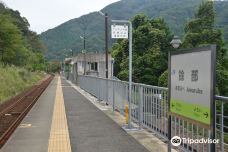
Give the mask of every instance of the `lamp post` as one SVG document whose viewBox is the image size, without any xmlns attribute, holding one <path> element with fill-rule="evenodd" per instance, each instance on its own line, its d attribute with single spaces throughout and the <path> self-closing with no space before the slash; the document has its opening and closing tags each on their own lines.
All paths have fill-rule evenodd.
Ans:
<svg viewBox="0 0 228 152">
<path fill-rule="evenodd" d="M 182 43 L 178 36 L 174 36 L 171 42 L 170 43 L 175 49 L 179 48 L 179 47 Z"/>
<path fill-rule="evenodd" d="M 108 15 L 106 12 L 105 14 L 100 11 L 98 13 L 103 16 L 105 17 L 105 54 L 106 58 L 105 56 L 106 66 L 106 78 L 108 78 Z"/>
<path fill-rule="evenodd" d="M 171 152 L 171 116 L 169 113 L 168 120 L 168 140 L 169 138 L 168 147 L 168 152 Z M 178 49 L 179 47 L 182 43 L 178 36 L 174 36 L 171 42 L 169 43 L 174 47 L 172 48 Z M 167 106 L 170 107 L 170 105 Z M 170 92 L 169 95 L 170 97 Z M 170 108 L 169 111 L 170 113 Z M 170 104 L 169 102 L 168 104 Z"/>
</svg>

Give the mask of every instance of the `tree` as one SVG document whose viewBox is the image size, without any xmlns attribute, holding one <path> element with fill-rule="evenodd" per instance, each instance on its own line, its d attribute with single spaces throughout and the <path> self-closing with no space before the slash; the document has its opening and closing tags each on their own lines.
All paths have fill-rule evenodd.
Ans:
<svg viewBox="0 0 228 152">
<path fill-rule="evenodd" d="M 183 45 L 183 47 L 188 48 L 190 48 L 202 46 L 210 44 L 216 44 L 217 50 L 216 54 L 217 54 L 216 74 L 217 80 L 215 81 L 217 81 L 216 85 L 218 89 L 218 94 L 224 95 L 228 95 L 228 72 L 226 68 L 225 67 L 225 57 L 227 49 L 225 48 L 224 41 L 222 35 L 222 31 L 214 27 L 215 23 L 215 17 L 214 6 L 212 1 L 208 1 L 204 2 L 204 0 L 201 5 L 199 7 L 197 14 L 195 15 L 195 19 L 191 20 L 190 22 L 186 24 L 185 31 L 186 33 Z"/>
<path fill-rule="evenodd" d="M 24 48 L 24 43 L 19 29 L 14 25 L 10 16 L 4 15 L 0 15 L 0 45 L 1 57 L 1 61 L 6 64 L 16 63 L 16 58 L 19 58 L 20 60 L 20 54 L 26 50 L 25 46 Z"/>
<path fill-rule="evenodd" d="M 18 11 L 14 11 L 8 8 L 6 8 L 0 1 L 0 45 L 1 61 L 5 64 L 11 64 L 19 66 L 25 66 L 32 70 L 43 70 L 45 69 L 44 64 L 44 56 L 43 54 L 46 49 L 39 39 L 38 35 L 34 32 L 29 30 L 29 26 L 30 26 L 26 18 L 20 16 L 20 14 Z"/>
<path fill-rule="evenodd" d="M 134 26 L 133 35 L 133 81 L 147 84 L 158 85 L 158 78 L 167 68 L 167 61 L 168 51 L 172 49 L 169 43 L 172 38 L 172 36 L 167 25 L 162 18 L 150 19 L 146 16 L 141 14 L 135 16 L 132 20 L 133 28 Z M 120 40 L 112 47 L 112 54 L 115 59 L 114 72 L 115 76 L 123 80 L 128 80 L 128 40 Z"/>
</svg>

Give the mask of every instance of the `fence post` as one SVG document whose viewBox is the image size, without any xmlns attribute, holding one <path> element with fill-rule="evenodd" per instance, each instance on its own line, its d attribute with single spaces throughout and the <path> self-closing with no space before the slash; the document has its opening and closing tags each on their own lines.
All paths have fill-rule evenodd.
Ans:
<svg viewBox="0 0 228 152">
<path fill-rule="evenodd" d="M 98 100 L 101 101 L 101 80 L 102 79 L 98 78 Z"/>
<path fill-rule="evenodd" d="M 113 86 L 112 84 L 113 92 L 113 113 L 115 110 L 115 84 L 113 80 L 112 82 Z"/>
<path fill-rule="evenodd" d="M 106 88 L 105 86 L 106 90 L 105 88 L 106 96 L 106 104 L 107 106 L 109 102 L 108 99 L 109 94 L 108 93 L 109 89 L 108 84 L 108 80 L 107 77 L 105 81 L 106 83 Z"/>
<path fill-rule="evenodd" d="M 128 110 L 131 110 L 129 109 L 129 92 L 128 91 L 130 91 L 128 90 L 128 84 L 125 85 L 125 92 L 127 92 L 125 94 L 126 95 L 126 100 L 128 105 Z M 129 121 L 129 113 L 128 113 L 128 125 L 131 122 Z M 124 106 L 124 109 L 125 109 L 125 106 Z M 129 112 L 129 111 L 128 111 Z"/>
<path fill-rule="evenodd" d="M 142 128 L 143 120 L 143 88 L 144 87 L 140 86 L 140 91 L 139 89 L 140 93 L 139 96 L 140 94 L 140 100 L 139 103 L 140 101 L 139 106 L 139 124 L 140 130 Z"/>
<path fill-rule="evenodd" d="M 210 140 L 211 134 L 211 132 L 209 128 L 207 131 L 207 136 Z M 207 151 L 210 152 L 211 152 L 211 147 L 209 143 L 207 143 L 207 149 L 208 147 Z"/>
<path fill-rule="evenodd" d="M 220 120 L 221 118 L 220 123 L 221 123 L 220 126 L 220 130 L 221 140 L 220 138 L 221 148 L 220 146 L 221 152 L 225 151 L 224 150 L 224 115 L 223 117 L 224 111 L 224 105 L 222 104 L 224 104 L 222 101 L 221 108 L 221 115 Z"/>
</svg>

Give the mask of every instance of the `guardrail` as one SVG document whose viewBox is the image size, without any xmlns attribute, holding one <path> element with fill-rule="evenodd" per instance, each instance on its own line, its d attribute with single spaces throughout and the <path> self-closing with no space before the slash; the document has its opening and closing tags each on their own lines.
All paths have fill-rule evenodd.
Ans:
<svg viewBox="0 0 228 152">
<path fill-rule="evenodd" d="M 131 115 L 134 122 L 139 124 L 139 126 L 147 129 L 155 133 L 164 140 L 168 142 L 168 118 L 168 89 L 166 88 L 142 84 L 136 83 L 132 83 L 132 102 Z M 122 114 L 124 114 L 124 108 L 127 103 L 128 105 L 128 82 L 123 81 L 100 78 L 91 76 L 78 76 L 77 80 L 72 74 L 68 77 L 73 83 L 77 83 L 83 89 L 96 97 L 100 100 L 105 100 L 108 104 L 113 106 L 113 110 L 117 110 Z M 182 138 L 189 138 L 194 139 L 209 138 L 210 132 L 206 127 L 199 125 L 194 124 L 191 120 L 187 121 L 177 116 L 171 116 L 171 122 L 172 136 L 178 136 Z M 220 144 L 216 144 L 216 151 L 228 151 L 228 146 L 225 142 L 227 142 L 228 138 L 228 115 L 225 115 L 224 110 L 228 103 L 228 97 L 216 96 L 216 108 L 217 112 L 216 119 L 216 137 L 220 140 Z M 178 150 L 183 151 L 190 151 L 199 152 L 210 151 L 210 147 L 209 144 L 199 144 L 193 143 L 191 144 L 181 144 L 178 148 Z"/>
</svg>

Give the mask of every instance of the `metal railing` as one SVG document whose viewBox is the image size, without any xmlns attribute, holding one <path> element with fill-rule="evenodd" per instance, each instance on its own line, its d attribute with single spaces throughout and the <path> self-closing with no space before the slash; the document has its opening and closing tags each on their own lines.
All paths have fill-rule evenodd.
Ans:
<svg viewBox="0 0 228 152">
<path fill-rule="evenodd" d="M 135 83 L 132 83 L 132 105 L 131 112 L 132 120 L 140 126 L 154 132 L 165 141 L 168 141 L 168 118 L 168 89 L 166 88 Z M 80 76 L 76 79 L 73 75 L 69 76 L 72 82 L 76 83 L 83 89 L 99 99 L 107 102 L 108 104 L 113 106 L 113 110 L 117 110 L 122 114 L 124 114 L 124 108 L 127 103 L 128 105 L 128 82 L 123 81 L 100 78 L 91 76 Z M 176 116 L 171 116 L 171 122 L 172 136 L 178 136 L 182 138 L 189 138 L 194 139 L 209 138 L 210 132 L 206 127 L 194 124 L 190 121 L 183 120 L 183 119 Z M 216 118 L 216 137 L 220 140 L 220 144 L 216 144 L 216 151 L 228 151 L 228 146 L 225 142 L 227 142 L 228 138 L 228 115 L 224 113 L 225 107 L 228 103 L 228 97 L 216 96 L 216 109 L 217 113 Z M 186 151 L 199 152 L 210 151 L 210 147 L 209 144 L 182 144 L 178 148 L 179 151 Z"/>
</svg>

